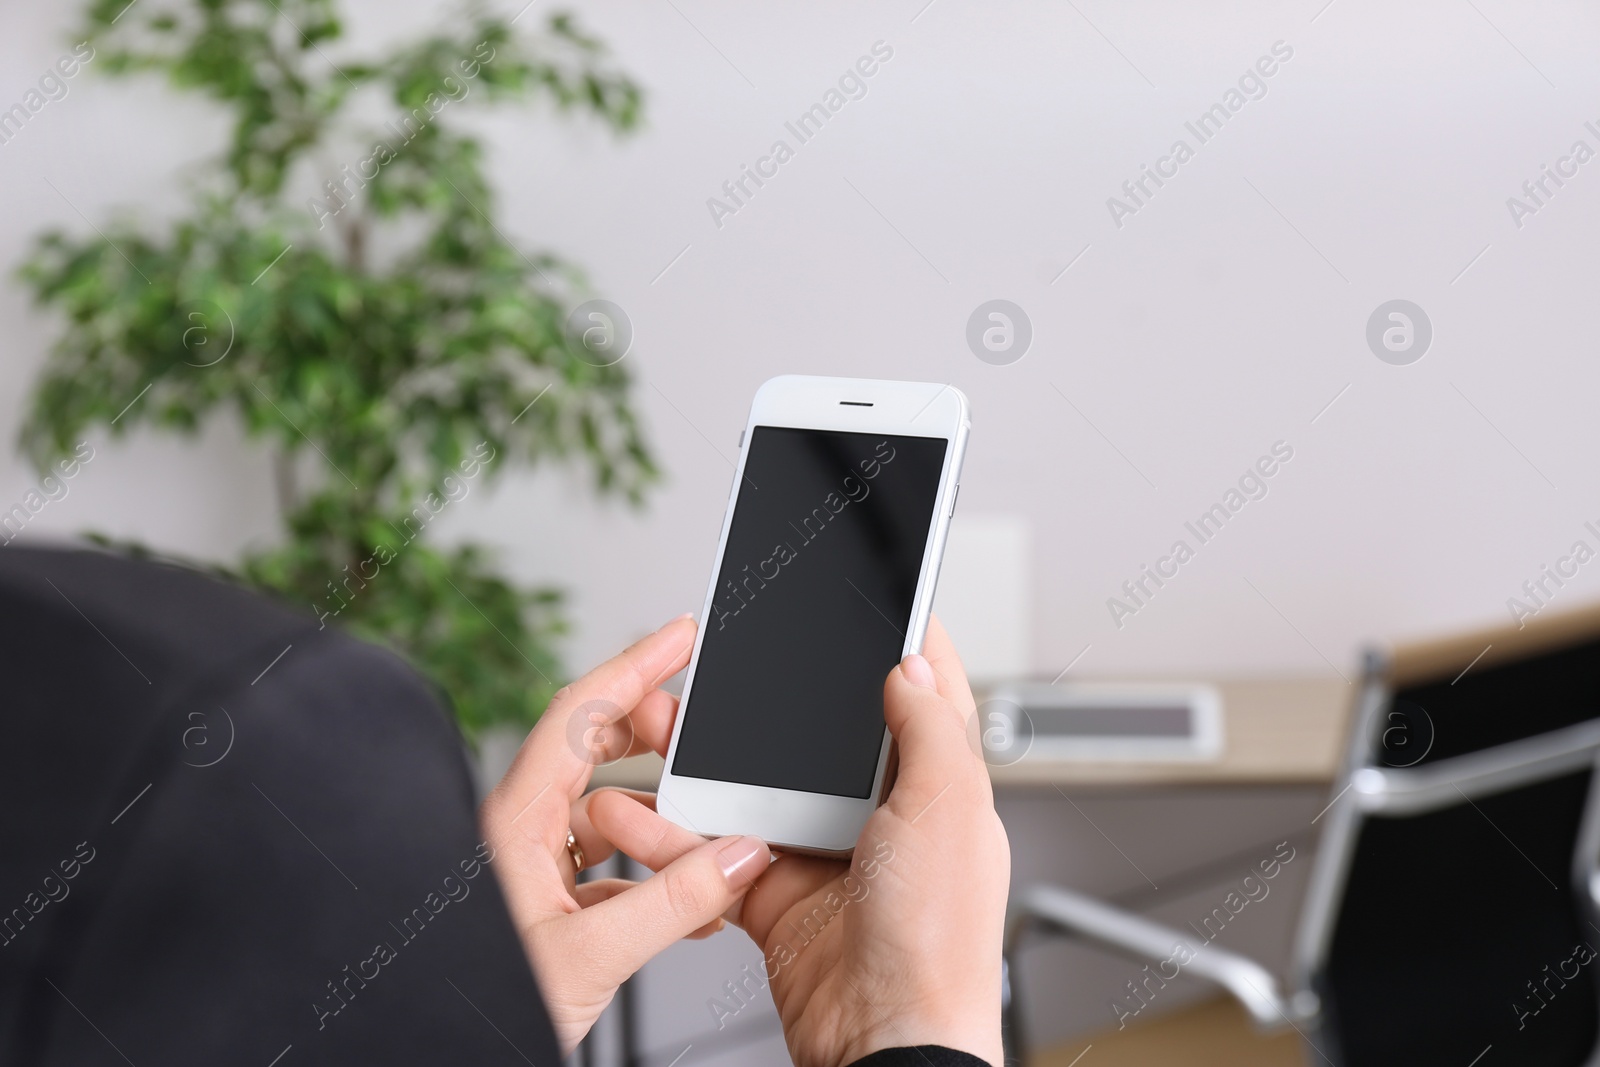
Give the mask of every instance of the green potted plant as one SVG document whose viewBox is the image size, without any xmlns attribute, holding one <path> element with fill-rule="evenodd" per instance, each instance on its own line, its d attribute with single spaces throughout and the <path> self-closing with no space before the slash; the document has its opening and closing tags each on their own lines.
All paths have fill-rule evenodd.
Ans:
<svg viewBox="0 0 1600 1067">
<path fill-rule="evenodd" d="M 232 133 L 218 163 L 193 178 L 192 211 L 161 228 L 113 220 L 82 236 L 43 234 L 20 272 L 38 302 L 65 320 L 33 397 L 21 442 L 41 468 L 65 455 L 96 426 L 120 436 L 144 425 L 193 435 L 204 419 L 227 411 L 275 454 L 283 542 L 247 553 L 230 572 L 356 633 L 392 644 L 446 689 L 468 736 L 495 722 L 530 724 L 545 704 L 561 673 L 551 641 L 564 627 L 560 591 L 520 588 L 497 574 L 491 554 L 471 542 L 444 550 L 426 532 L 441 513 L 509 466 L 562 458 L 591 470 L 598 491 L 637 501 L 656 473 L 631 405 L 624 324 L 617 336 L 613 305 L 569 327 L 572 306 L 586 294 L 581 273 L 554 255 L 520 249 L 497 223 L 480 140 L 458 128 L 460 116 L 478 106 L 541 100 L 625 134 L 640 121 L 641 90 L 568 15 L 550 16 L 538 31 L 475 7 L 445 30 L 373 58 L 331 57 L 342 31 L 334 0 L 99 0 L 89 6 L 84 34 L 96 69 L 115 76 L 161 73 L 179 90 L 201 94 L 228 110 Z"/>
</svg>

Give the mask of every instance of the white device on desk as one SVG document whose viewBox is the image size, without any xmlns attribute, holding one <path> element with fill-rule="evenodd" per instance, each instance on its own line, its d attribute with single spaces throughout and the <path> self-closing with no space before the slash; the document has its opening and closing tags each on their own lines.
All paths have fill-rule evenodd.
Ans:
<svg viewBox="0 0 1600 1067">
<path fill-rule="evenodd" d="M 754 834 L 780 848 L 848 855 L 884 792 L 890 746 L 881 703 L 885 677 L 904 655 L 922 648 L 970 424 L 966 397 L 950 385 L 786 375 L 767 382 L 757 392 L 747 424 L 712 576 L 657 799 L 662 816 L 707 836 Z"/>
<path fill-rule="evenodd" d="M 1222 699 L 1214 687 L 1198 684 L 1148 683 L 1078 683 L 1067 685 L 1026 683 L 999 686 L 980 707 L 980 727 L 987 761 L 995 765 L 1008 765 L 1022 761 L 1201 761 L 1220 757 L 1223 745 Z"/>
</svg>

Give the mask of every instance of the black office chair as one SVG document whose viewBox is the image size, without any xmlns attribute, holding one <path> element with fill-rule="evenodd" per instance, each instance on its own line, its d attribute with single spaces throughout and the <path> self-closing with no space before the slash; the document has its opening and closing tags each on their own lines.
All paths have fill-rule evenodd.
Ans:
<svg viewBox="0 0 1600 1067">
<path fill-rule="evenodd" d="M 1600 986 L 1595 977 L 1600 949 L 1600 791 L 1593 779 L 1600 748 L 1600 607 L 1503 630 L 1366 655 L 1348 756 L 1334 786 L 1302 915 L 1287 992 L 1261 964 L 1075 892 L 1035 886 L 1016 894 L 1007 920 L 1008 973 L 1016 977 L 1015 952 L 1031 929 L 1069 933 L 1147 961 L 1167 960 L 1181 944 L 1195 954 L 1181 973 L 1216 982 L 1238 999 L 1261 1030 L 1296 1029 L 1306 1041 L 1308 1062 L 1343 1067 L 1414 1067 L 1418 1065 L 1575 1067 L 1600 1063 Z M 1042 1009 L 1013 986 L 1008 1006 L 1008 1050 L 1021 1060 L 1024 1013 Z"/>
</svg>

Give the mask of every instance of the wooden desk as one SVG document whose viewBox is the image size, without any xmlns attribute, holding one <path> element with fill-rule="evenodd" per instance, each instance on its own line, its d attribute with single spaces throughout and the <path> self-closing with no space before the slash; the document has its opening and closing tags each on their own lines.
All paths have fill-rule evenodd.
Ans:
<svg viewBox="0 0 1600 1067">
<path fill-rule="evenodd" d="M 1262 1067 L 1308 1067 L 1303 1041 L 1294 1030 L 1265 1036 L 1253 1027 L 1241 1006 L 1230 1000 L 1214 1000 L 1135 1024 L 1125 1030 L 1107 1029 L 1042 1051 L 1030 1058 L 1028 1067 L 1072 1067 L 1087 1048 L 1092 1046 L 1097 1067 Z"/>
<path fill-rule="evenodd" d="M 1212 679 L 1222 698 L 1224 723 L 1224 750 L 1220 758 L 1211 761 L 1148 763 L 1116 762 L 1051 762 L 1024 760 L 1014 766 L 993 768 L 990 773 L 997 787 L 1066 786 L 1308 784 L 1332 782 L 1343 753 L 1356 689 L 1339 678 Z M 660 777 L 663 761 L 652 753 L 596 769 L 592 784 L 654 790 Z"/>
</svg>

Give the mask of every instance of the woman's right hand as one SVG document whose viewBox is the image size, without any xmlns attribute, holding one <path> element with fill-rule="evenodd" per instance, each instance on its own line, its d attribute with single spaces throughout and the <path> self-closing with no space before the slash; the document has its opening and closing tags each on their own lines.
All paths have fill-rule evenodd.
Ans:
<svg viewBox="0 0 1600 1067">
<path fill-rule="evenodd" d="M 792 1058 L 799 1067 L 839 1067 L 884 1048 L 941 1044 L 1001 1065 L 1001 951 L 1010 868 L 1008 847 L 976 739 L 975 707 L 961 663 L 937 619 L 930 623 L 923 656 L 912 655 L 889 673 L 884 690 L 886 722 L 899 747 L 899 774 L 888 800 L 868 819 L 850 863 L 784 854 L 761 876 L 742 901 L 739 922 L 764 950 L 767 974 Z M 630 798 L 617 794 L 589 808 L 596 829 L 630 855 L 656 869 L 703 842 Z"/>
</svg>

